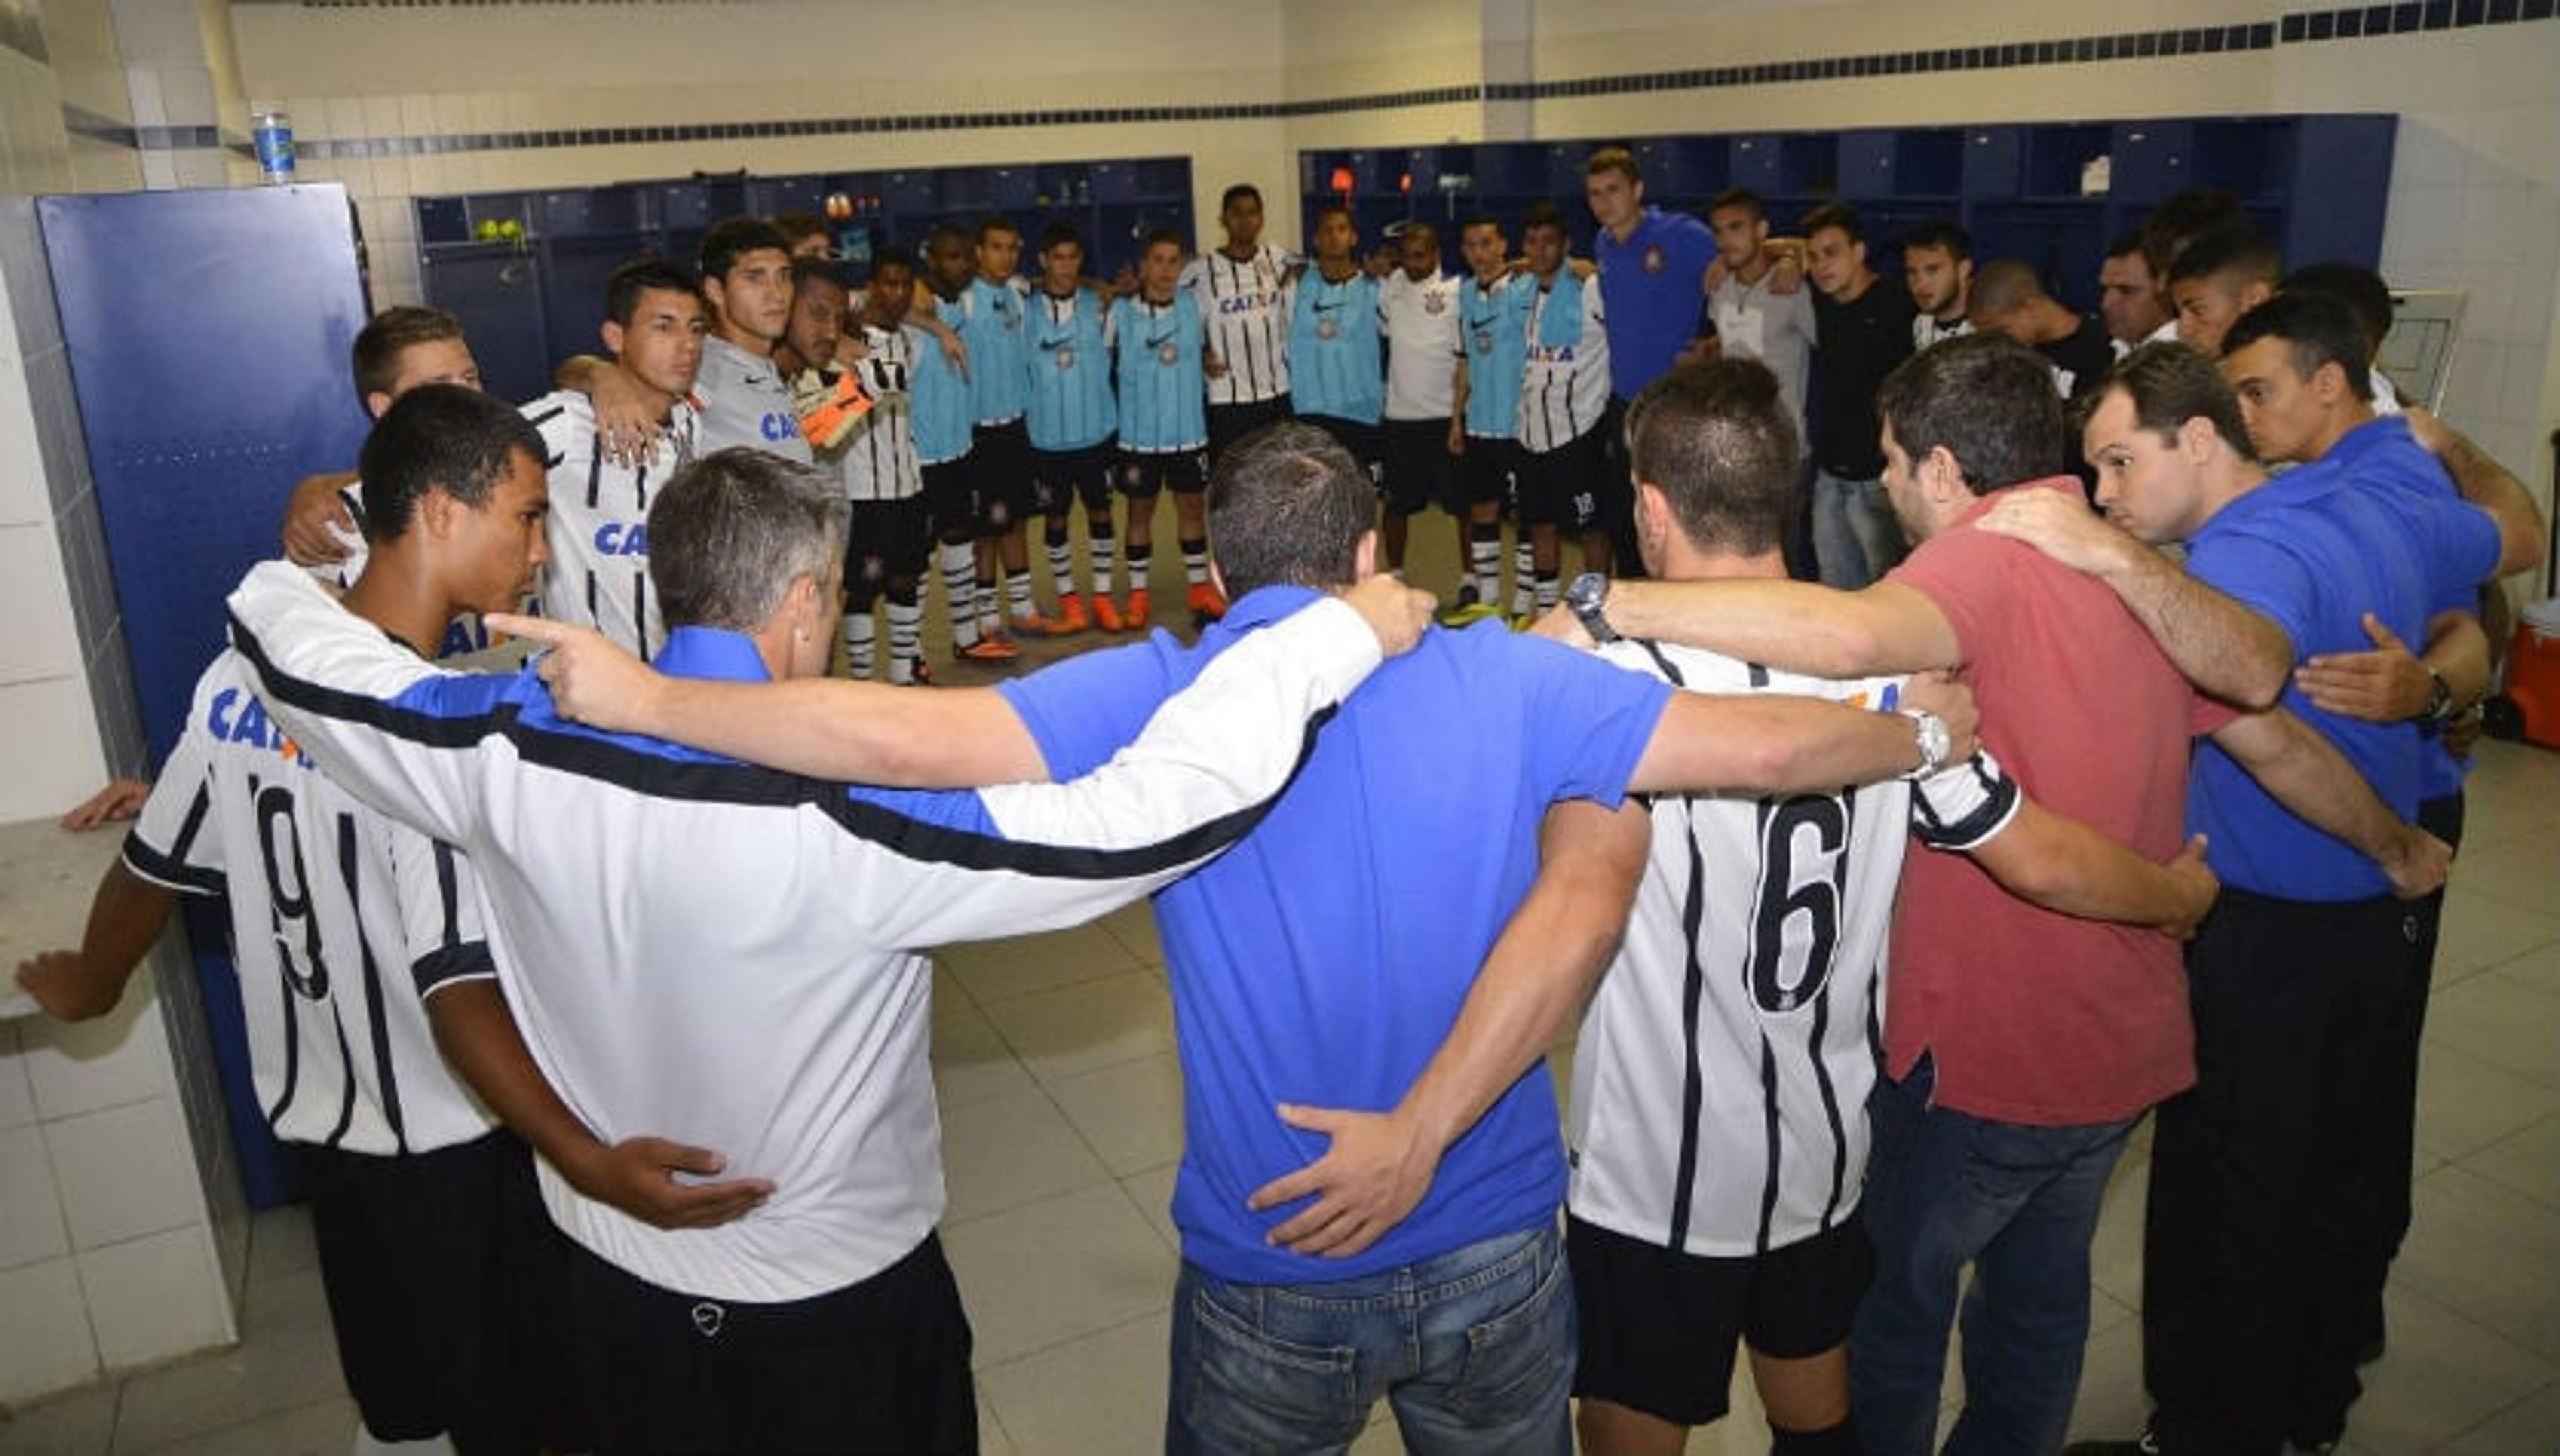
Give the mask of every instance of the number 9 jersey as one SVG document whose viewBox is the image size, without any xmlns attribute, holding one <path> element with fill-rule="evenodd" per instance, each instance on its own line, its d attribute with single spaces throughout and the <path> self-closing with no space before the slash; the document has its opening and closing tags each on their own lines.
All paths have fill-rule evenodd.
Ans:
<svg viewBox="0 0 2560 1456">
<path fill-rule="evenodd" d="M 1572 1067 L 1570 1211 L 1577 1218 L 1664 1248 L 1717 1258 L 1765 1253 L 1834 1228 L 1856 1208 L 1867 1157 L 1866 1101 L 1881 1064 L 1880 1013 L 1885 952 L 1908 831 L 1934 850 L 1964 851 L 1991 840 L 2014 817 L 2019 792 L 1986 753 L 1913 784 L 1897 780 L 1811 796 L 1660 795 L 1651 801 L 1653 844 L 1623 944 L 1584 1018 Z M 1886 711 L 1899 699 L 1898 679 L 1833 681 L 1781 673 L 1698 649 L 1624 641 L 1603 650 L 1609 660 L 1705 694 L 1796 694 Z"/>
</svg>

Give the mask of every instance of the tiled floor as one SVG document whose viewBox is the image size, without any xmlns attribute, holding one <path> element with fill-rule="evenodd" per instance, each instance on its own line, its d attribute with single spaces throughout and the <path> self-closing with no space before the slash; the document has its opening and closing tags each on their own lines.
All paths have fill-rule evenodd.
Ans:
<svg viewBox="0 0 2560 1456">
<path fill-rule="evenodd" d="M 1155 1450 L 1160 1439 L 1168 1302 L 1177 1256 L 1167 1210 L 1180 1143 L 1179 1080 L 1160 947 L 1143 909 L 1039 939 L 954 947 L 943 957 L 934 1006 L 935 1052 L 946 1122 L 950 1213 L 943 1231 L 977 1332 L 983 1431 L 990 1452 L 1104 1453 Z M 2390 1291 L 2391 1343 L 2352 1418 L 2349 1449 L 2374 1456 L 2427 1452 L 2537 1456 L 2560 1448 L 2560 756 L 2490 743 L 2472 791 L 2473 833 L 2457 872 L 2430 1027 L 2421 1103 L 2416 1222 Z M 354 1418 L 337 1374 L 304 1218 L 287 1209 L 257 1220 L 240 1348 L 72 1392 L 0 1421 L 0 1456 L 172 1452 L 281 1456 L 345 1451 Z M 2120 1170 L 2098 1237 L 2093 1325 L 2075 1434 L 2128 1434 L 2145 1413 L 2139 1378 L 2140 1226 L 2148 1138 Z M 1692 1452 L 1762 1453 L 1767 1433 L 1743 1380 L 1732 1417 L 1691 1441 Z M 1392 1424 L 1378 1423 L 1357 1449 L 1394 1450 Z"/>
</svg>

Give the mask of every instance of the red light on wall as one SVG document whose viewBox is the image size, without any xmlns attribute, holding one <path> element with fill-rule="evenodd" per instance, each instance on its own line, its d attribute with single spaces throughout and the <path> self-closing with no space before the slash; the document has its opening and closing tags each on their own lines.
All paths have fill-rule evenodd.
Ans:
<svg viewBox="0 0 2560 1456">
<path fill-rule="evenodd" d="M 1331 189 L 1339 192 L 1348 193 L 1353 190 L 1355 181 L 1353 171 L 1347 166 L 1338 166 L 1331 172 Z"/>
<path fill-rule="evenodd" d="M 1413 186 L 1413 178 L 1409 172 L 1400 176 L 1398 185 L 1401 193 L 1410 194 Z"/>
</svg>

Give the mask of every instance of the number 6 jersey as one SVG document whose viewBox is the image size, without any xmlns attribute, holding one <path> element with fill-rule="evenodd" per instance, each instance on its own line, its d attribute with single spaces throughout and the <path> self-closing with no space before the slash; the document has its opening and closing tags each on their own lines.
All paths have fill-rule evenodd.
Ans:
<svg viewBox="0 0 2560 1456">
<path fill-rule="evenodd" d="M 226 650 L 199 680 L 187 725 L 123 849 L 126 866 L 143 879 L 184 892 L 227 897 L 254 1083 L 261 1110 L 278 1138 L 376 1156 L 422 1152 L 469 1142 L 497 1125 L 446 1067 L 427 1023 L 423 997 L 455 980 L 496 975 L 482 932 L 478 887 L 461 855 L 361 805 L 329 779 L 267 714 L 242 659 Z"/>
<path fill-rule="evenodd" d="M 1856 1206 L 1868 1148 L 1864 1105 L 1881 1061 L 1879 1011 L 1887 935 L 1908 832 L 1935 850 L 1970 850 L 1997 835 L 2016 812 L 2018 790 L 1984 753 L 1917 784 L 1896 781 L 1801 796 L 1662 795 L 1652 800 L 1653 844 L 1620 953 L 1586 1011 L 1573 1062 L 1570 1208 L 1575 1216 L 1628 1236 L 1700 1256 L 1747 1256 L 1796 1242 L 1839 1224 Z M 1610 660 L 1702 693 L 1785 693 L 1885 710 L 1899 698 L 1898 679 L 1833 681 L 1777 672 L 1697 649 L 1627 641 L 1604 650 Z"/>
</svg>

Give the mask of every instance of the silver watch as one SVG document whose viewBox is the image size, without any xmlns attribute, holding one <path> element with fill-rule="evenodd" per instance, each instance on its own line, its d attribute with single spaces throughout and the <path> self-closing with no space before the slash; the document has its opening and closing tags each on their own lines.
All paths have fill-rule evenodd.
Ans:
<svg viewBox="0 0 2560 1456">
<path fill-rule="evenodd" d="M 1914 779 L 1927 777 L 1945 766 L 1953 746 L 1951 731 L 1943 719 L 1925 709 L 1905 708 L 1898 711 L 1913 722 L 1916 745 L 1920 755 L 1920 763 L 1903 777 Z"/>
</svg>

